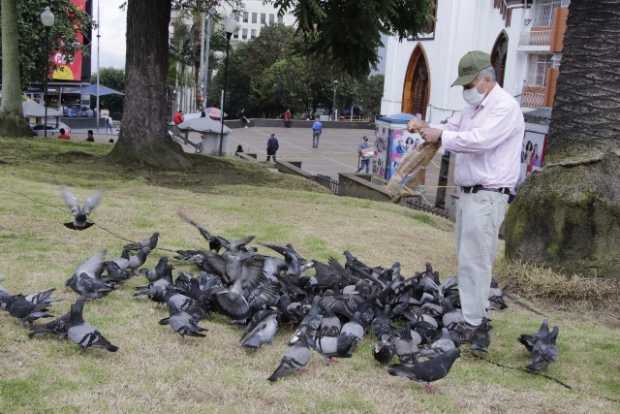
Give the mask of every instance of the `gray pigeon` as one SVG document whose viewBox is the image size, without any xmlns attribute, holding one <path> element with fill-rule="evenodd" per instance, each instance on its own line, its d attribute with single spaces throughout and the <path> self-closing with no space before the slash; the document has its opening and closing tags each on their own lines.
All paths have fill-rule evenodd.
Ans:
<svg viewBox="0 0 620 414">
<path fill-rule="evenodd" d="M 299 344 L 289 347 L 288 349 L 282 358 L 280 364 L 268 379 L 269 381 L 274 382 L 281 378 L 295 373 L 302 369 L 307 365 L 311 358 L 312 351 L 304 345 Z"/>
<path fill-rule="evenodd" d="M 113 345 L 97 330 L 89 324 L 84 321 L 83 316 L 83 309 L 85 302 L 84 298 L 79 298 L 75 304 L 71 305 L 71 309 L 69 319 L 67 335 L 69 340 L 79 345 L 82 350 L 92 347 L 97 347 L 105 349 L 110 352 L 116 352 L 119 348 Z"/>
<path fill-rule="evenodd" d="M 450 336 L 450 333 L 447 328 L 442 328 L 442 332 L 441 336 L 432 343 L 430 347 L 424 348 L 415 356 L 418 357 L 428 357 L 430 358 L 438 355 L 442 353 L 445 353 L 456 348 L 456 345 Z"/>
<path fill-rule="evenodd" d="M 460 354 L 459 349 L 454 349 L 430 359 L 409 364 L 401 364 L 390 367 L 388 371 L 390 375 L 405 377 L 418 382 L 425 383 L 429 388 L 431 382 L 444 378 L 449 372 L 452 366 Z"/>
<path fill-rule="evenodd" d="M 336 316 L 329 317 L 323 317 L 321 321 L 320 326 L 319 335 L 322 337 L 328 336 L 331 337 L 335 337 L 339 336 L 341 329 L 341 323 L 340 319 Z"/>
<path fill-rule="evenodd" d="M 408 327 L 404 327 L 394 342 L 395 352 L 402 364 L 412 363 L 415 359 L 415 355 L 418 351 L 418 345 L 422 342 L 422 338 L 416 331 L 412 330 Z"/>
<path fill-rule="evenodd" d="M 272 341 L 278 329 L 277 313 L 272 310 L 265 310 L 267 311 L 260 312 L 254 323 L 250 324 L 240 342 L 242 347 L 253 349 L 258 349 L 264 344 L 271 344 Z"/>
<path fill-rule="evenodd" d="M 154 301 L 158 303 L 165 303 L 169 290 L 173 289 L 171 279 L 171 275 L 168 276 L 170 277 L 166 276 L 152 282 L 145 286 L 139 286 L 134 288 L 135 291 L 133 295 L 134 297 L 145 296 Z"/>
<path fill-rule="evenodd" d="M 183 337 L 187 336 L 198 337 L 206 337 L 202 332 L 208 331 L 207 329 L 200 327 L 197 320 L 191 315 L 183 311 L 180 311 L 170 316 L 159 321 L 159 325 L 169 325 L 176 332 Z"/>
<path fill-rule="evenodd" d="M 531 362 L 527 367 L 528 371 L 535 372 L 539 372 L 547 368 L 549 364 L 557 360 L 558 354 L 558 350 L 556 344 L 559 329 L 556 325 L 548 335 L 540 339 L 535 343 L 531 353 L 532 357 Z"/>
<path fill-rule="evenodd" d="M 50 299 L 52 292 L 56 289 L 51 289 L 34 295 L 30 295 L 30 300 L 22 294 L 12 295 L 3 298 L 4 308 L 8 311 L 10 315 L 18 319 L 23 323 L 30 324 L 38 319 L 51 317 L 54 316 L 47 311 L 51 303 Z"/>
<path fill-rule="evenodd" d="M 153 282 L 161 278 L 168 278 L 172 281 L 172 276 L 173 266 L 169 264 L 169 258 L 165 256 L 160 258 L 153 271 L 145 268 L 140 269 L 139 273 L 145 276 L 149 282 Z"/>
<path fill-rule="evenodd" d="M 154 232 L 152 235 L 145 239 L 138 242 L 128 244 L 123 247 L 123 251 L 143 251 L 147 253 L 147 254 L 154 250 L 157 246 L 159 240 L 159 236 L 160 236 L 159 232 Z"/>
<path fill-rule="evenodd" d="M 83 230 L 93 225 L 94 223 L 88 221 L 88 217 L 99 204 L 101 200 L 102 194 L 99 190 L 92 196 L 86 199 L 83 206 L 80 205 L 76 196 L 66 188 L 63 188 L 62 194 L 65 204 L 70 210 L 73 217 L 73 221 L 65 224 L 66 227 L 74 230 Z"/>
<path fill-rule="evenodd" d="M 236 320 L 242 320 L 247 318 L 250 308 L 248 303 L 242 292 L 242 279 L 238 279 L 231 287 L 232 288 L 222 290 L 215 293 L 215 299 L 220 309 L 227 315 Z"/>
<path fill-rule="evenodd" d="M 77 276 L 75 275 L 68 279 L 65 284 L 77 293 L 82 296 L 89 299 L 97 299 L 106 295 L 114 289 L 114 286 L 107 283 L 97 278 L 90 277 L 86 273 L 82 273 Z"/>
</svg>

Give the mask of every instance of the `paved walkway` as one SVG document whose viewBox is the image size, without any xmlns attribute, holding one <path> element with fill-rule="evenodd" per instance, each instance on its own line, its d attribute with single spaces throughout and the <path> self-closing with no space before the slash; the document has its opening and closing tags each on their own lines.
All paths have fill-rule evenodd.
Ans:
<svg viewBox="0 0 620 414">
<path fill-rule="evenodd" d="M 279 159 L 287 161 L 301 161 L 303 169 L 314 174 L 324 174 L 336 178 L 339 172 L 356 172 L 358 163 L 357 148 L 361 142 L 362 136 L 368 135 L 371 141 L 374 141 L 374 131 L 368 130 L 333 129 L 324 129 L 320 139 L 319 149 L 312 149 L 312 133 L 310 129 L 294 128 L 273 128 L 251 127 L 242 129 L 233 129 L 232 134 L 232 150 L 236 148 L 238 144 L 242 145 L 245 152 L 257 153 L 261 161 L 266 160 L 266 144 L 270 134 L 275 133 L 278 138 L 280 148 L 277 155 Z"/>
</svg>

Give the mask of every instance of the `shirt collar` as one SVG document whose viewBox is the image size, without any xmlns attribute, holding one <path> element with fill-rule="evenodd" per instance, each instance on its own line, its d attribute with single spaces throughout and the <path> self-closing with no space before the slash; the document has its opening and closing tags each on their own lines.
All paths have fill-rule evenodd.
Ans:
<svg viewBox="0 0 620 414">
<path fill-rule="evenodd" d="M 487 104 L 492 103 L 495 99 L 501 87 L 496 83 L 492 89 L 478 106 L 476 109 L 477 110 L 484 108 Z"/>
</svg>

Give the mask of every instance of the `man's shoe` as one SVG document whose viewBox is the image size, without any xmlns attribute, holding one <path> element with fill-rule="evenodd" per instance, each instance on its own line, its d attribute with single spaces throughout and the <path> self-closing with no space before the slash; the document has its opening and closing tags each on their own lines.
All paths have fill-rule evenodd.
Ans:
<svg viewBox="0 0 620 414">
<path fill-rule="evenodd" d="M 472 339 L 477 328 L 476 326 L 468 324 L 468 323 L 463 321 L 455 324 L 449 331 L 450 337 L 455 343 L 458 347 L 459 346 L 465 343 L 471 343 Z"/>
<path fill-rule="evenodd" d="M 489 332 L 491 329 L 488 319 L 483 319 L 482 323 L 478 326 L 473 335 L 471 339 L 471 351 L 478 354 L 485 354 L 488 352 L 488 348 L 490 344 L 490 337 Z"/>
</svg>

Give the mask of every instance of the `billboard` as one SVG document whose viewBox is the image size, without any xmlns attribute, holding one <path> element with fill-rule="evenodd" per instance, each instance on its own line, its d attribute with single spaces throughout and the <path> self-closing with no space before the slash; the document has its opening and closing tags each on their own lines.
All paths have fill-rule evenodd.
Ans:
<svg viewBox="0 0 620 414">
<path fill-rule="evenodd" d="M 84 80 L 88 81 L 90 77 L 90 58 L 84 56 L 85 50 L 89 55 L 90 45 L 90 39 L 85 39 L 84 35 L 80 32 L 76 31 L 75 39 L 81 46 L 76 49 L 72 60 L 69 62 L 65 54 L 60 50 L 53 52 L 50 57 L 53 70 L 50 76 L 50 80 L 61 81 L 79 81 Z M 92 4 L 91 0 L 71 0 L 72 3 L 79 9 L 91 15 L 92 13 Z"/>
</svg>

